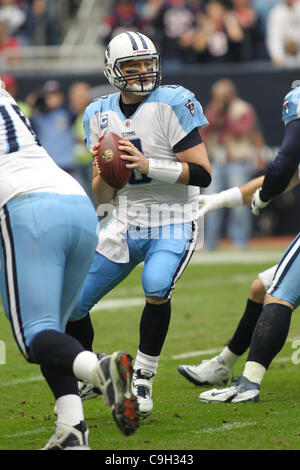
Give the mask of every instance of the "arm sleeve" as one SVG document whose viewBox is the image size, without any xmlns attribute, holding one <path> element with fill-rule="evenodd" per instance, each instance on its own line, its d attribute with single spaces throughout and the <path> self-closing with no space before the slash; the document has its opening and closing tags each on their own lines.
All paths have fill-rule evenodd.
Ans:
<svg viewBox="0 0 300 470">
<path fill-rule="evenodd" d="M 194 128 L 193 130 L 174 146 L 173 149 L 174 153 L 182 152 L 199 144 L 202 143 L 202 139 L 200 135 L 199 130 L 198 128 Z"/>
<path fill-rule="evenodd" d="M 277 155 L 270 165 L 266 173 L 260 194 L 261 201 L 267 202 L 284 191 L 288 185 L 299 165 L 300 159 L 300 120 L 298 119 L 287 124 L 283 141 Z"/>
<path fill-rule="evenodd" d="M 208 124 L 201 105 L 191 91 L 179 86 L 174 89 L 166 87 L 162 89 L 161 96 L 161 100 L 164 100 L 164 105 L 160 106 L 161 120 L 161 128 L 164 129 L 164 132 L 172 149 L 195 128 L 199 128 L 200 129 Z"/>
</svg>

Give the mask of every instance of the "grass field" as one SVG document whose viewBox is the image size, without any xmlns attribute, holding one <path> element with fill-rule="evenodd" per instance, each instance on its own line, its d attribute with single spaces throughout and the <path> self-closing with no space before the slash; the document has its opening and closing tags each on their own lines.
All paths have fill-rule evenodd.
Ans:
<svg viewBox="0 0 300 470">
<path fill-rule="evenodd" d="M 125 437 L 119 432 L 101 398 L 87 402 L 84 406 L 87 425 L 90 429 L 90 442 L 92 449 L 99 450 L 294 450 L 300 449 L 300 390 L 299 367 L 291 362 L 293 341 L 300 336 L 300 319 L 297 310 L 294 315 L 287 343 L 270 368 L 263 382 L 260 402 L 236 405 L 226 404 L 204 404 L 199 402 L 198 395 L 203 390 L 186 381 L 177 371 L 177 366 L 182 363 L 198 363 L 205 358 L 212 357 L 229 339 L 244 308 L 251 281 L 255 279 L 258 273 L 276 262 L 276 254 L 268 260 L 262 256 L 249 256 L 249 262 L 191 264 L 178 282 L 173 298 L 172 320 L 154 385 L 154 410 L 152 416 L 142 422 L 134 436 Z M 2 313 L 0 321 L 0 339 L 6 342 L 6 364 L 0 366 L 0 450 L 38 450 L 49 438 L 53 432 L 55 422 L 53 398 L 40 373 L 38 366 L 27 364 L 18 351 L 11 334 L 9 324 Z M 102 308 L 91 312 L 95 330 L 95 350 L 110 352 L 117 349 L 125 349 L 134 356 L 136 352 L 139 320 L 144 297 L 140 285 L 141 267 L 102 301 Z M 244 356 L 235 367 L 234 375 L 240 375 L 244 362 Z"/>
</svg>

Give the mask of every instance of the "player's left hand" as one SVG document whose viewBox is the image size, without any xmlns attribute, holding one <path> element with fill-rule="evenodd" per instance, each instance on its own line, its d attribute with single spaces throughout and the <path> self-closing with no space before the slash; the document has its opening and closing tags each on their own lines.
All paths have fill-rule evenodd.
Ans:
<svg viewBox="0 0 300 470">
<path fill-rule="evenodd" d="M 200 209 L 199 216 L 203 216 L 207 213 L 217 209 L 226 207 L 231 208 L 238 207 L 243 205 L 243 197 L 239 187 L 233 187 L 218 193 L 207 195 L 200 195 L 199 199 L 199 203 Z"/>
<path fill-rule="evenodd" d="M 269 203 L 270 201 L 265 202 L 261 200 L 259 193 L 260 193 L 261 188 L 258 188 L 254 193 L 252 197 L 251 206 L 251 210 L 254 215 L 258 216 L 261 210 L 266 207 Z"/>
<path fill-rule="evenodd" d="M 149 161 L 128 139 L 124 139 L 119 141 L 119 148 L 120 150 L 128 153 L 130 155 L 121 155 L 120 158 L 129 162 L 126 166 L 128 168 L 135 169 L 144 174 L 148 175 L 149 165 Z"/>
<path fill-rule="evenodd" d="M 199 215 L 201 217 L 203 216 L 207 213 L 226 206 L 226 201 L 223 196 L 222 193 L 214 193 L 216 194 L 206 195 L 200 195 L 198 200 L 200 208 Z"/>
</svg>

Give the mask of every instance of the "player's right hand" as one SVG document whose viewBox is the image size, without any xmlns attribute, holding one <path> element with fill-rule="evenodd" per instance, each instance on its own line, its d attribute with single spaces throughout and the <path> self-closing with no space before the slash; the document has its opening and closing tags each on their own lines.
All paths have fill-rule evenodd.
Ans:
<svg viewBox="0 0 300 470">
<path fill-rule="evenodd" d="M 104 136 L 105 135 L 100 135 L 102 136 L 99 136 L 98 142 L 93 146 L 92 153 L 93 158 L 95 158 L 96 157 L 102 140 L 103 140 Z"/>
<path fill-rule="evenodd" d="M 251 205 L 251 210 L 254 215 L 258 216 L 260 213 L 260 211 L 268 205 L 270 201 L 265 202 L 261 200 L 260 196 L 260 192 L 261 188 L 258 188 L 254 193 L 252 198 Z"/>
</svg>

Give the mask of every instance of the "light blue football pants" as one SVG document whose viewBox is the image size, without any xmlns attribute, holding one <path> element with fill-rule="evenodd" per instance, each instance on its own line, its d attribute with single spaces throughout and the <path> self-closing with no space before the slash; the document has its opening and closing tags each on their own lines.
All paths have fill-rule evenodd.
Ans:
<svg viewBox="0 0 300 470">
<path fill-rule="evenodd" d="M 11 199 L 0 211 L 1 233 L 0 257 L 1 263 L 0 273 L 1 293 L 5 313 L 11 323 L 13 333 L 18 346 L 25 358 L 29 359 L 28 349 L 31 341 L 36 334 L 46 329 L 53 329 L 61 332 L 65 332 L 65 326 L 79 294 L 93 257 L 97 242 L 96 228 L 98 220 L 93 206 L 88 197 L 77 195 L 64 195 L 53 193 L 33 193 Z"/>
<path fill-rule="evenodd" d="M 266 292 L 282 300 L 290 303 L 296 307 L 300 306 L 300 232 L 294 239 L 284 253 L 278 265 L 274 275 L 273 280 Z"/>
<path fill-rule="evenodd" d="M 157 228 L 158 232 L 154 233 L 149 229 L 142 229 L 139 238 L 135 232 L 133 238 L 127 231 L 127 242 L 129 250 L 129 263 L 118 263 L 111 261 L 96 251 L 87 277 L 74 310 L 71 315 L 71 319 L 78 320 L 86 316 L 95 304 L 130 274 L 133 269 L 140 263 L 144 261 L 144 266 L 142 274 L 142 284 L 146 298 L 152 296 L 163 298 L 170 298 L 177 282 L 190 260 L 196 245 L 198 229 L 195 222 L 179 224 Z"/>
</svg>

